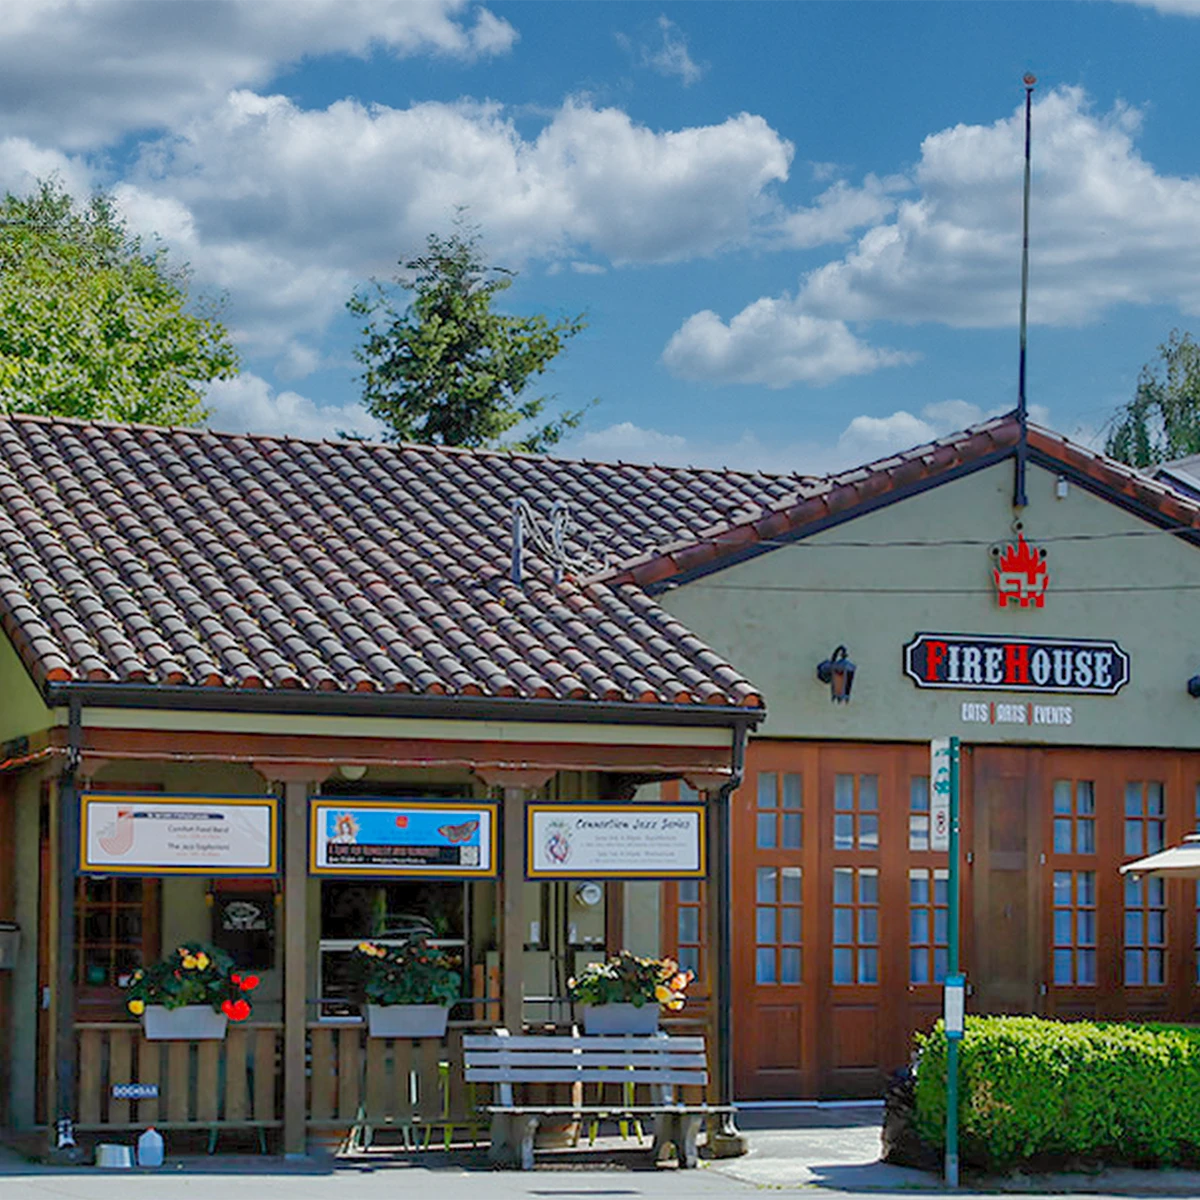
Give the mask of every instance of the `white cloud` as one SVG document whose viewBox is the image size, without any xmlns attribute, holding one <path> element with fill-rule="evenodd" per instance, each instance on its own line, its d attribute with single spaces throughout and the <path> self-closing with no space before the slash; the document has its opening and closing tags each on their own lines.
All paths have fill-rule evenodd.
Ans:
<svg viewBox="0 0 1200 1200">
<path fill-rule="evenodd" d="M 725 324 L 716 313 L 707 310 L 691 315 L 669 341 L 662 355 L 662 361 L 676 377 L 715 383 L 757 384 L 779 389 L 798 383 L 822 385 L 846 376 L 866 374 L 883 367 L 903 365 L 916 361 L 916 354 L 871 347 L 853 334 L 844 322 L 805 315 L 790 298 L 760 298 Z"/>
<path fill-rule="evenodd" d="M 622 111 L 568 99 L 531 138 L 523 136 L 503 106 L 472 102 L 415 104 L 405 110 L 340 101 L 322 110 L 303 110 L 286 98 L 238 91 L 170 136 L 147 143 L 116 195 L 136 229 L 159 232 L 195 269 L 197 285 L 229 294 L 235 302 L 228 314 L 239 339 L 250 351 L 278 353 L 296 337 L 321 332 L 340 309 L 357 280 L 393 274 L 397 259 L 420 248 L 429 230 L 446 229 L 456 204 L 464 204 L 483 228 L 491 260 L 514 266 L 531 257 L 578 259 L 580 247 L 615 262 L 669 262 L 713 253 L 761 239 L 779 212 L 771 188 L 787 175 L 793 148 L 760 118 L 741 113 L 716 125 L 658 132 L 638 124 Z M 602 262 L 574 268 L 598 272 Z"/>
<path fill-rule="evenodd" d="M 595 460 L 722 468 L 822 475 L 857 467 L 951 434 L 998 415 L 1004 410 L 986 411 L 967 401 L 952 399 L 924 405 L 917 416 L 902 409 L 882 417 L 859 415 L 851 419 L 834 442 L 765 440 L 747 428 L 737 439 L 711 442 L 639 426 L 629 421 L 571 436 L 555 451 L 563 456 Z M 1049 411 L 1040 406 L 1030 406 L 1030 420 L 1049 427 Z M 1084 442 L 1088 431 L 1080 428 L 1069 434 L 1074 440 Z"/>
<path fill-rule="evenodd" d="M 661 35 L 661 44 L 654 48 L 642 46 L 642 62 L 666 77 L 678 77 L 685 87 L 699 81 L 705 72 L 707 66 L 697 64 L 691 57 L 686 37 L 675 23 L 664 15 L 658 18 L 658 30 Z"/>
<path fill-rule="evenodd" d="M 1095 114 L 1081 89 L 1061 88 L 1040 99 L 1034 108 L 1030 321 L 1066 326 L 1090 323 L 1116 304 L 1174 303 L 1190 313 L 1200 312 L 1200 180 L 1160 174 L 1137 151 L 1140 114 L 1120 104 L 1106 114 Z M 806 278 L 796 301 L 805 313 L 842 320 L 936 321 L 954 326 L 996 327 L 1011 324 L 1017 311 L 1020 251 L 1023 111 L 988 126 L 960 125 L 925 138 L 914 178 L 919 194 L 900 203 L 893 219 L 869 228 L 845 257 L 817 269 Z"/>
<path fill-rule="evenodd" d="M 467 0 L 405 0 L 386 4 L 373 0 L 91 0 L 6 0 L 0 34 L 0 120 L 8 131 L 55 140 L 68 147 L 101 145 L 128 131 L 168 128 L 217 103 L 232 88 L 265 84 L 286 67 L 310 56 L 341 53 L 364 57 L 379 49 L 396 57 L 430 53 L 466 61 L 507 52 L 518 37 L 512 25 Z"/>
<path fill-rule="evenodd" d="M 95 179 L 92 169 L 80 158 L 38 145 L 24 137 L 0 137 L 0 193 L 9 192 L 19 195 L 30 193 L 39 180 L 57 177 L 70 194 L 79 199 L 85 199 L 95 187 Z"/>
<path fill-rule="evenodd" d="M 244 373 L 234 379 L 214 382 L 208 389 L 206 404 L 211 409 L 208 426 L 221 431 L 319 438 L 336 437 L 344 433 L 375 439 L 381 438 L 382 426 L 359 404 L 319 406 L 310 399 L 292 391 L 276 392 L 267 381 L 252 373 Z"/>
<path fill-rule="evenodd" d="M 792 211 L 782 220 L 780 228 L 787 244 L 799 248 L 808 248 L 846 240 L 854 230 L 883 220 L 897 208 L 891 193 L 910 187 L 909 182 L 900 177 L 883 180 L 868 174 L 861 187 L 854 187 L 840 179 L 815 199 L 813 206 Z"/>
<path fill-rule="evenodd" d="M 1142 7 L 1151 7 L 1165 14 L 1191 16 L 1200 16 L 1200 0 L 1117 0 L 1115 2 L 1132 3 Z"/>
</svg>

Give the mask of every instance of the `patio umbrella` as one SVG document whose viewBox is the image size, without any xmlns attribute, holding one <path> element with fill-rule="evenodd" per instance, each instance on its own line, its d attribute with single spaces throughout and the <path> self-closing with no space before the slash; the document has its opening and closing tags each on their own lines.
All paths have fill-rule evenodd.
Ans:
<svg viewBox="0 0 1200 1200">
<path fill-rule="evenodd" d="M 1200 833 L 1193 833 L 1185 836 L 1182 844 L 1121 866 L 1120 873 L 1138 876 L 1152 876 L 1167 878 L 1200 879 Z"/>
</svg>

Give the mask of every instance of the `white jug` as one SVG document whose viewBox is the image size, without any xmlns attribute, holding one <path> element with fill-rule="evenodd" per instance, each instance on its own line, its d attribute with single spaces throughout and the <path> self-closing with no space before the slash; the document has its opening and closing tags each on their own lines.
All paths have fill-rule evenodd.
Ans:
<svg viewBox="0 0 1200 1200">
<path fill-rule="evenodd" d="M 163 1164 L 164 1156 L 164 1143 L 161 1134 L 153 1127 L 149 1127 L 139 1137 L 137 1145 L 137 1158 L 139 1167 L 158 1167 Z"/>
</svg>

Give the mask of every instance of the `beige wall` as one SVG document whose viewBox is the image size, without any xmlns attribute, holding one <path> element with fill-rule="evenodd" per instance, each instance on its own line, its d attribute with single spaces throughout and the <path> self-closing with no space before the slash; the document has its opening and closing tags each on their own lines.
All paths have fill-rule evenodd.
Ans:
<svg viewBox="0 0 1200 1200">
<path fill-rule="evenodd" d="M 1044 609 L 999 608 L 992 583 L 989 544 L 1012 541 L 1012 462 L 1005 462 L 670 591 L 660 602 L 752 679 L 765 694 L 769 717 L 757 736 L 915 740 L 953 733 L 975 742 L 1041 742 L 1055 744 L 1200 747 L 1200 702 L 1187 696 L 1186 680 L 1200 671 L 1200 552 L 1072 484 L 1065 499 L 1055 498 L 1055 474 L 1030 467 L 1025 528 L 1027 539 L 1048 549 L 1051 580 Z M 1131 658 L 1131 682 L 1115 697 L 919 690 L 902 672 L 902 647 L 917 631 L 1115 638 Z M 995 726 L 962 721 L 962 702 L 974 699 L 1070 705 L 1074 720 L 1070 726 Z M 841 642 L 858 668 L 851 703 L 834 705 L 814 669 Z M 983 541 L 984 545 L 852 548 L 844 542 L 892 543 L 910 541 Z M 1047 541 L 1064 535 L 1149 534 L 1092 541 Z M 1103 590 L 1149 584 L 1164 590 L 1133 592 Z M 870 589 L 911 589 L 910 594 L 880 595 Z"/>
<path fill-rule="evenodd" d="M 38 691 L 7 636 L 0 636 L 0 693 L 5 698 L 0 708 L 0 742 L 41 732 L 57 723 L 54 712 L 44 704 Z"/>
</svg>

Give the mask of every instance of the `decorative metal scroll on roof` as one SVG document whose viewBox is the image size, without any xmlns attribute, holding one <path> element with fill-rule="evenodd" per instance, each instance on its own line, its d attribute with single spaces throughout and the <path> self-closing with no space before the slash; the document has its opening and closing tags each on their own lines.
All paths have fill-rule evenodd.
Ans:
<svg viewBox="0 0 1200 1200">
<path fill-rule="evenodd" d="M 512 555 L 511 577 L 514 584 L 523 586 L 524 559 L 527 546 L 552 566 L 554 583 L 560 583 L 566 573 L 578 574 L 603 569 L 610 562 L 607 553 L 595 547 L 594 535 L 583 532 L 566 501 L 554 501 L 547 516 L 542 516 L 526 499 L 518 498 L 512 502 L 511 517 Z"/>
</svg>

